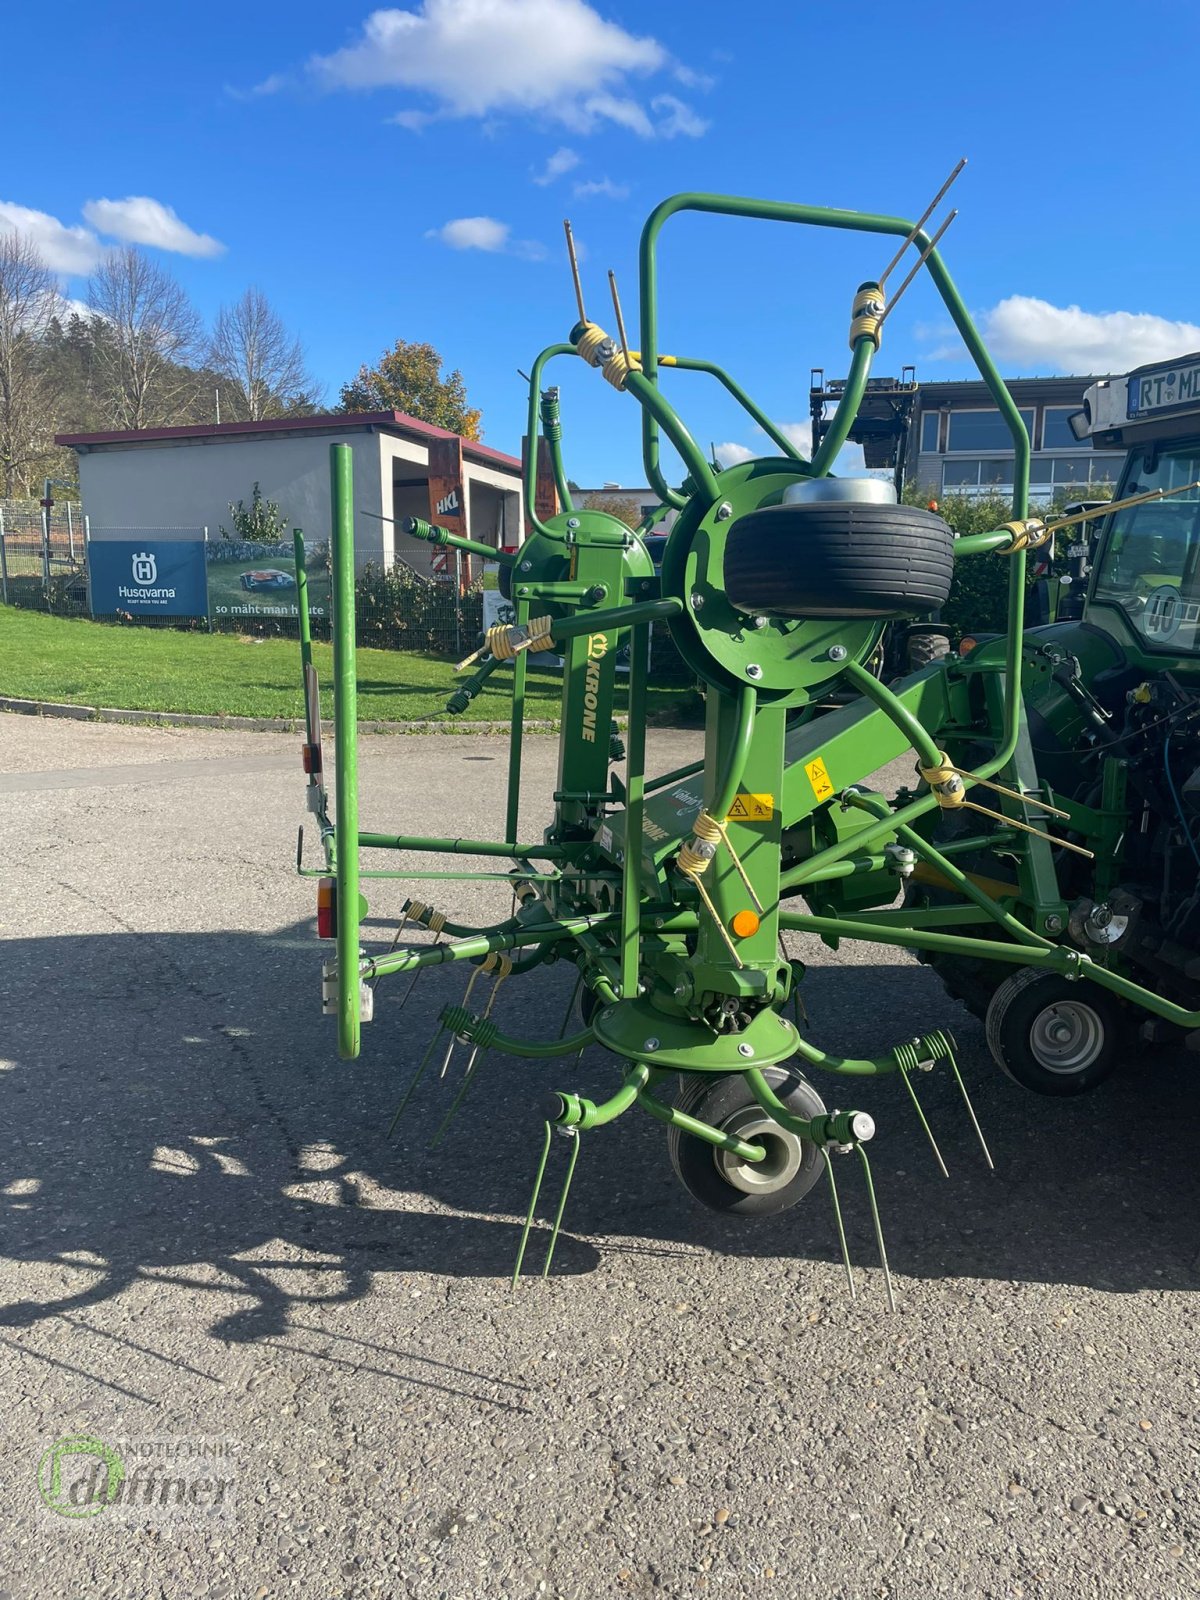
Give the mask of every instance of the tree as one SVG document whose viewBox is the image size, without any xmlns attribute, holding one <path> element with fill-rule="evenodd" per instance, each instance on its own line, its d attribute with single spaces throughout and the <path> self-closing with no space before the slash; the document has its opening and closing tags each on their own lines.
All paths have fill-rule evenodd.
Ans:
<svg viewBox="0 0 1200 1600">
<path fill-rule="evenodd" d="M 586 503 L 588 509 L 605 513 L 624 523 L 632 529 L 636 529 L 642 521 L 641 507 L 633 497 L 610 493 L 592 493 L 587 496 Z"/>
<path fill-rule="evenodd" d="M 481 412 L 468 406 L 464 380 L 457 368 L 442 378 L 442 356 L 431 344 L 398 340 L 373 369 L 362 365 L 354 380 L 341 387 L 339 410 L 346 412 L 395 410 L 474 440 L 482 438 Z"/>
<path fill-rule="evenodd" d="M 58 304 L 56 280 L 32 241 L 23 235 L 11 233 L 0 236 L 0 482 L 9 497 L 20 487 L 27 490 L 30 468 L 47 456 L 53 447 L 53 392 L 43 355 L 43 342 Z"/>
<path fill-rule="evenodd" d="M 219 531 L 224 539 L 256 543 L 277 544 L 284 540 L 288 525 L 276 502 L 264 499 L 258 481 L 253 484 L 251 505 L 248 509 L 243 500 L 228 503 L 234 530 L 229 532 L 222 524 Z"/>
<path fill-rule="evenodd" d="M 107 419 L 121 429 L 141 429 L 174 420 L 188 403 L 196 387 L 196 376 L 188 363 L 194 359 L 200 343 L 200 321 L 182 286 L 166 271 L 131 246 L 112 251 L 88 281 L 87 298 L 94 319 L 101 319 L 94 331 Z"/>
<path fill-rule="evenodd" d="M 254 421 L 313 408 L 312 383 L 306 369 L 304 353 L 299 340 L 291 336 L 263 293 L 253 285 L 232 305 L 222 307 L 217 316 L 210 345 L 209 364 L 232 388 L 236 402 L 229 419 Z"/>
</svg>

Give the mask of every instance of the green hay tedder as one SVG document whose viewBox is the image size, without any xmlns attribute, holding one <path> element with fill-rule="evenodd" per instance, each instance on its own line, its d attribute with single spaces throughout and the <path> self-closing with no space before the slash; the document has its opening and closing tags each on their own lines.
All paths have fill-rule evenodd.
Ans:
<svg viewBox="0 0 1200 1600">
<path fill-rule="evenodd" d="M 1106 514 L 1083 618 L 1025 630 L 1026 552 L 1048 542 L 1054 525 L 1028 511 L 1028 433 L 936 248 L 942 232 L 899 218 L 716 195 L 680 194 L 656 207 L 640 244 L 640 349 L 629 348 L 614 287 L 615 337 L 587 318 L 572 251 L 579 318 L 568 339 L 541 352 L 530 373 L 526 542 L 499 560 L 517 621 L 490 629 L 449 709 L 461 709 L 495 671 L 512 675 L 512 730 L 505 834 L 491 841 L 363 832 L 358 818 L 351 448 L 333 446 L 336 793 L 331 815 L 325 787 L 316 681 L 304 639 L 309 801 L 321 834 L 320 933 L 337 941 L 324 975 L 325 1012 L 336 1016 L 340 1055 L 356 1057 L 375 982 L 454 962 L 470 969 L 464 1000 L 446 1007 L 404 1101 L 443 1042 L 470 1051 L 451 1111 L 456 1110 L 484 1052 L 568 1061 L 594 1042 L 613 1054 L 614 1092 L 597 1103 L 565 1087 L 545 1107 L 545 1137 L 520 1250 L 523 1257 L 555 1131 L 569 1139 L 569 1160 L 545 1255 L 547 1271 L 582 1136 L 635 1108 L 665 1123 L 674 1170 L 695 1199 L 720 1211 L 762 1217 L 794 1205 L 825 1175 L 845 1256 L 835 1172 L 845 1158 L 864 1175 L 887 1277 L 866 1149 L 875 1125 L 864 1109 L 829 1111 L 809 1073 L 851 1080 L 855 1100 L 875 1075 L 901 1073 L 919 1114 L 914 1075 L 939 1066 L 955 1075 L 974 1124 L 949 1031 L 893 1039 L 874 1058 L 845 1058 L 799 1031 L 801 965 L 780 952 L 785 930 L 914 950 L 985 1023 L 996 1061 L 1023 1085 L 1051 1095 L 1088 1090 L 1140 1043 L 1200 1031 L 1200 696 L 1200 398 L 1200 359 L 1091 391 L 1079 429 L 1130 452 L 1117 504 Z M 720 367 L 660 351 L 655 259 L 663 225 L 682 211 L 879 236 L 898 247 L 887 270 L 851 296 L 849 377 L 835 415 L 809 460 Z M 1012 434 L 1013 517 L 995 531 L 958 538 L 937 514 L 897 504 L 890 485 L 829 475 L 860 404 L 890 307 L 886 282 L 909 249 L 934 285 Z M 677 513 L 658 572 L 641 537 L 609 514 L 573 506 L 561 455 L 557 389 L 541 387 L 548 361 L 579 357 L 639 411 L 648 482 Z M 513 915 L 476 928 L 412 899 L 405 923 L 436 938 L 371 956 L 360 945 L 362 852 L 403 852 L 406 866 L 365 875 L 420 879 L 421 852 L 495 858 L 495 878 L 512 885 Z M 876 674 L 882 632 L 892 620 L 930 616 L 944 603 L 957 560 L 1007 565 L 1007 629 L 889 685 Z M 706 693 L 705 755 L 690 768 L 647 773 L 645 696 L 651 624 L 663 622 Z M 524 696 L 529 655 L 550 648 L 563 657 L 558 777 L 542 839 L 518 838 Z M 717 470 L 659 387 L 669 368 L 710 374 L 740 402 L 780 453 Z M 557 960 L 577 968 L 581 1030 L 546 1042 L 502 1033 L 492 1014 L 498 985 Z M 544 520 L 533 514 L 538 425 L 550 451 L 563 509 Z M 907 754 L 913 777 L 896 794 L 874 792 L 863 780 Z M 626 748 L 613 722 L 618 650 L 629 658 Z M 498 553 L 412 518 L 405 531 L 437 544 Z M 664 479 L 660 435 L 686 463 L 682 488 Z"/>
</svg>

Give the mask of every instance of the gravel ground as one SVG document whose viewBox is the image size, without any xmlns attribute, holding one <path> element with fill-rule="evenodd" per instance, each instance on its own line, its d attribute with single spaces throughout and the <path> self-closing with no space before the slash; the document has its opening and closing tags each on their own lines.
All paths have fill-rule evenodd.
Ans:
<svg viewBox="0 0 1200 1600">
<path fill-rule="evenodd" d="M 506 1286 L 540 1141 L 535 1108 L 549 1086 L 608 1091 L 614 1065 L 595 1051 L 579 1067 L 489 1059 L 444 1145 L 427 1149 L 452 1088 L 432 1077 L 389 1143 L 389 1114 L 443 1003 L 462 994 L 462 974 L 428 973 L 400 1015 L 404 979 L 381 982 L 361 1061 L 340 1064 L 320 1006 L 312 888 L 288 871 L 303 800 L 296 737 L 108 727 L 0 716 L 7 865 L 0 886 L 0 1138 L 3 1142 L 0 1326 L 4 1452 L 0 1483 L 1 1600 L 418 1596 L 418 1600 L 669 1595 L 868 1597 L 1153 1597 L 1196 1595 L 1198 1389 L 1193 1295 L 1200 1282 L 1193 1058 L 1156 1050 L 1080 1104 L 1029 1098 L 990 1066 L 979 1027 L 907 956 L 800 941 L 813 1038 L 843 1053 L 875 1051 L 920 1028 L 952 1026 L 999 1171 L 986 1172 L 947 1081 L 936 1076 L 924 1093 L 952 1173 L 939 1178 L 898 1083 L 861 1092 L 880 1129 L 873 1156 L 900 1309 L 888 1315 L 861 1194 L 842 1179 L 860 1295 L 848 1299 L 823 1190 L 782 1219 L 737 1225 L 696 1208 L 672 1178 L 659 1125 L 632 1116 L 586 1139 L 552 1279 Z M 58 1516 L 38 1496 L 39 1461 L 54 1441 L 81 1434 L 120 1444 L 128 1467 L 143 1440 L 198 1441 L 234 1469 L 223 1511 Z M 482 738 L 364 740 L 364 824 L 494 836 L 502 809 L 503 743 Z M 570 984 L 558 967 L 509 984 L 496 1006 L 502 1024 L 544 1038 L 559 1030 Z M 493 886 L 462 885 L 437 896 L 471 922 L 503 908 Z M 528 791 L 549 793 L 556 751 L 550 740 L 531 743 Z M 374 934 L 389 938 L 400 891 L 369 884 Z M 689 758 L 695 735 L 656 733 L 653 752 L 665 767 Z"/>
</svg>

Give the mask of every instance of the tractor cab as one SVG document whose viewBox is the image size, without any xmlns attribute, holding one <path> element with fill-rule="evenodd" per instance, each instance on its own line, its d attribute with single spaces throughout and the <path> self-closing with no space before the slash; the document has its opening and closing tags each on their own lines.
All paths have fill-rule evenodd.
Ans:
<svg viewBox="0 0 1200 1600">
<path fill-rule="evenodd" d="M 1100 532 L 1085 615 L 1087 622 L 1112 636 L 1127 652 L 1147 658 L 1147 665 L 1173 666 L 1180 671 L 1200 671 L 1200 486 L 1200 353 L 1173 362 L 1149 364 L 1120 379 L 1099 381 L 1086 392 L 1083 409 L 1071 420 L 1074 431 L 1100 448 L 1124 447 L 1128 451 L 1116 497 L 1119 501 L 1166 492 L 1171 496 L 1123 506 L 1106 518 Z"/>
</svg>

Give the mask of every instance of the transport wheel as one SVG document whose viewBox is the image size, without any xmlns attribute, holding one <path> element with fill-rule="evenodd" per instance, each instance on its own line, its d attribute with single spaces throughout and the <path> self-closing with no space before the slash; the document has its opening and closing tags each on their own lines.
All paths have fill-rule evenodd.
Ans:
<svg viewBox="0 0 1200 1600">
<path fill-rule="evenodd" d="M 767 1155 L 763 1163 L 749 1163 L 673 1126 L 668 1128 L 668 1146 L 674 1170 L 687 1191 L 704 1206 L 721 1213 L 751 1218 L 775 1215 L 796 1205 L 820 1179 L 825 1160 L 816 1145 L 781 1128 L 759 1105 L 741 1073 L 718 1076 L 696 1075 L 684 1078 L 676 1097 L 677 1108 L 727 1133 L 765 1144 Z M 777 1067 L 764 1070 L 766 1081 L 793 1114 L 806 1118 L 822 1114 L 826 1108 L 818 1093 L 797 1072 Z"/>
<path fill-rule="evenodd" d="M 1070 982 L 1058 975 L 1025 968 L 1006 979 L 997 989 L 986 1012 L 986 1035 L 990 1050 L 1003 1071 L 1021 1086 L 1046 1096 L 1063 1097 L 1088 1092 L 1109 1076 L 1118 1064 L 1126 1046 L 1128 1030 L 1121 1006 L 1096 985 L 1081 981 Z"/>
<path fill-rule="evenodd" d="M 939 610 L 948 598 L 953 568 L 953 532 L 941 517 L 924 509 L 898 505 L 828 501 L 783 503 L 747 513 L 730 526 L 725 549 L 724 572 L 728 600 L 743 612 L 806 618 L 883 618 L 930 614 Z"/>
<path fill-rule="evenodd" d="M 918 633 L 911 636 L 906 642 L 906 655 L 908 671 L 914 671 L 942 659 L 949 653 L 950 643 L 948 636 L 940 633 Z"/>
</svg>

